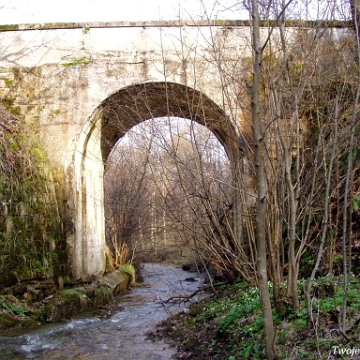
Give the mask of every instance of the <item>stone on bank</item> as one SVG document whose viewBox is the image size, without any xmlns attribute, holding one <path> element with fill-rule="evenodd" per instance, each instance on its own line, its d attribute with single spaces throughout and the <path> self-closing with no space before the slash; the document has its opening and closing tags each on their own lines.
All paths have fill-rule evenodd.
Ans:
<svg viewBox="0 0 360 360">
<path fill-rule="evenodd" d="M 127 290 L 131 284 L 132 280 L 132 276 L 127 272 L 121 270 L 117 270 L 100 278 L 93 284 L 86 286 L 63 290 L 59 292 L 51 299 L 46 304 L 43 313 L 44 322 L 57 322 L 63 319 L 68 319 L 76 315 L 87 312 L 112 303 L 114 302 L 114 295 L 115 295 Z"/>
<path fill-rule="evenodd" d="M 100 309 L 106 306 L 114 304 L 114 296 L 125 291 L 134 285 L 135 272 L 132 266 L 128 265 L 125 269 L 119 269 L 100 278 L 91 284 L 79 286 L 75 288 L 64 289 L 57 292 L 54 288 L 49 294 L 48 290 L 49 286 L 43 286 L 31 283 L 31 285 L 36 286 L 36 297 L 32 296 L 27 302 L 25 296 L 33 287 L 29 285 L 19 284 L 12 289 L 12 293 L 18 295 L 0 295 L 0 331 L 18 326 L 25 327 L 37 326 L 42 322 L 57 322 L 65 319 L 69 319 L 79 314 Z"/>
</svg>

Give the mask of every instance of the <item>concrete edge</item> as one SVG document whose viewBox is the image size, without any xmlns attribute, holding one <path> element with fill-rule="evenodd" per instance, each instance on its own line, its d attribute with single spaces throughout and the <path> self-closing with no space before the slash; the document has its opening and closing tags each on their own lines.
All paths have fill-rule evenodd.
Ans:
<svg viewBox="0 0 360 360">
<path fill-rule="evenodd" d="M 84 29 L 84 31 L 90 30 L 92 28 L 110 28 L 133 27 L 151 28 L 152 27 L 210 27 L 217 26 L 230 28 L 233 27 L 248 27 L 251 25 L 249 20 L 219 20 L 215 19 L 213 20 L 171 20 L 167 21 L 163 20 L 155 21 L 125 21 L 103 22 L 68 22 L 48 23 L 18 24 L 0 25 L 0 32 L 11 31 L 45 30 L 68 29 Z M 350 21 L 314 21 L 293 20 L 285 22 L 287 27 L 321 27 L 344 28 L 353 27 L 353 23 Z M 261 26 L 264 27 L 269 27 L 276 26 L 274 21 L 269 20 L 267 21 L 262 21 Z"/>
</svg>

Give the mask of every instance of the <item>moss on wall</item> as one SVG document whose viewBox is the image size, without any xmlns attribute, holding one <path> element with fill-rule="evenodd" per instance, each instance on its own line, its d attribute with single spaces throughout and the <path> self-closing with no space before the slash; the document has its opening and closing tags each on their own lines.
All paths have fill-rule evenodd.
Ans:
<svg viewBox="0 0 360 360">
<path fill-rule="evenodd" d="M 61 64 L 63 65 L 61 66 L 67 67 L 79 65 L 86 65 L 90 64 L 91 60 L 89 58 L 83 57 L 78 59 L 77 59 L 73 61 Z"/>
<path fill-rule="evenodd" d="M 62 230 L 62 223 L 56 198 L 52 174 L 47 164 L 46 154 L 41 148 L 34 136 L 24 132 L 19 121 L 8 113 L 4 108 L 0 106 L 0 271 L 2 275 L 0 279 L 0 288 L 12 285 L 21 280 L 32 278 L 38 278 L 43 279 L 66 274 L 67 252 L 66 243 L 63 239 Z"/>
</svg>

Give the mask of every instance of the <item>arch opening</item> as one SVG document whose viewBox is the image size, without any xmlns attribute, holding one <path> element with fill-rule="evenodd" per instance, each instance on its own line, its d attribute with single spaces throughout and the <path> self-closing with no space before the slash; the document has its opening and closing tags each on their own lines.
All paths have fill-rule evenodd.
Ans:
<svg viewBox="0 0 360 360">
<path fill-rule="evenodd" d="M 232 129 L 225 113 L 220 107 L 209 98 L 202 93 L 184 85 L 166 82 L 154 82 L 135 85 L 122 89 L 105 100 L 100 106 L 102 120 L 101 143 L 103 159 L 105 162 L 111 150 L 116 143 L 129 129 L 145 120 L 170 116 L 188 119 L 196 122 L 206 127 L 213 132 L 223 146 L 227 149 L 228 145 L 227 137 L 233 136 L 234 129 Z"/>
<path fill-rule="evenodd" d="M 74 179 L 76 212 L 75 225 L 75 234 L 73 254 L 73 272 L 75 279 L 85 279 L 92 275 L 98 276 L 105 270 L 105 225 L 104 202 L 104 165 L 116 143 L 134 126 L 148 119 L 171 117 L 185 118 L 204 126 L 212 132 L 223 146 L 229 158 L 233 174 L 237 172 L 240 165 L 241 151 L 235 126 L 231 122 L 221 108 L 203 93 L 181 84 L 161 82 L 132 85 L 120 90 L 103 101 L 96 109 L 84 127 L 78 139 L 74 160 Z M 240 215 L 239 202 L 234 199 L 234 212 Z M 233 233 L 240 233 L 240 228 Z M 239 219 L 235 221 L 240 226 Z"/>
<path fill-rule="evenodd" d="M 206 253 L 205 245 L 214 235 L 210 233 L 215 227 L 215 223 L 219 222 L 223 236 L 230 237 L 228 229 L 222 220 L 225 212 L 231 218 L 232 198 L 230 183 L 232 176 L 228 157 L 223 147 L 211 131 L 196 122 L 181 118 L 167 117 L 144 121 L 131 129 L 116 144 L 108 157 L 104 177 L 106 243 L 109 248 L 116 266 L 126 262 L 136 263 L 166 261 L 176 263 L 187 262 L 201 254 L 203 258 L 210 258 L 212 254 Z"/>
</svg>

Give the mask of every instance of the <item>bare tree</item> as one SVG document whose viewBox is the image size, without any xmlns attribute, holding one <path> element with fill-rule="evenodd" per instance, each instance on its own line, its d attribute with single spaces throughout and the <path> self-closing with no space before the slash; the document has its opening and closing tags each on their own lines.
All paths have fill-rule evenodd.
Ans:
<svg viewBox="0 0 360 360">
<path fill-rule="evenodd" d="M 108 239 L 117 258 L 124 252 L 123 246 L 124 242 L 128 244 L 127 248 L 134 248 L 129 238 L 135 238 L 139 247 L 150 244 L 161 244 L 163 253 L 177 241 L 192 251 L 197 251 L 206 258 L 220 271 L 241 271 L 234 247 L 231 194 L 229 183 L 231 176 L 228 160 L 221 146 L 211 133 L 195 126 L 193 122 L 189 122 L 190 126 L 185 126 L 183 120 L 179 129 L 175 132 L 176 120 L 154 120 L 140 128 L 139 133 L 133 133 L 129 153 L 125 151 L 125 147 L 119 145 L 115 156 L 117 168 L 114 176 L 110 170 L 113 166 L 109 162 L 106 198 L 109 206 L 108 215 Z M 134 150 L 135 145 L 147 150 L 142 154 Z M 110 236 L 112 227 L 116 231 Z M 154 245 L 153 252 L 157 252 Z M 143 135 L 147 133 L 149 137 Z"/>
<path fill-rule="evenodd" d="M 254 145 L 256 177 L 257 198 L 256 234 L 257 256 L 257 272 L 259 284 L 260 299 L 264 324 L 265 351 L 267 359 L 273 359 L 277 358 L 277 352 L 275 344 L 275 335 L 268 283 L 266 238 L 267 232 L 266 226 L 267 222 L 267 184 L 265 172 L 264 155 L 265 157 L 264 132 L 263 125 L 261 120 L 260 103 L 260 85 L 262 73 L 263 51 L 263 46 L 260 39 L 260 16 L 257 0 L 252 0 L 251 5 L 252 31 L 253 63 L 253 76 L 251 92 L 252 117 L 252 121 L 254 136 Z"/>
</svg>

